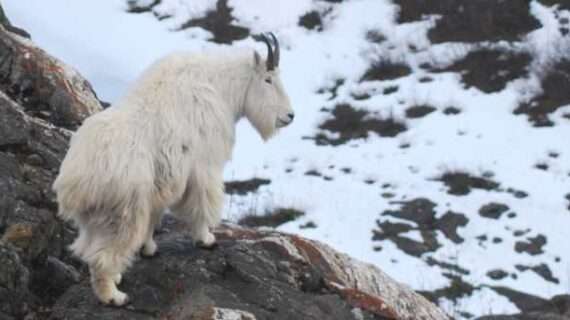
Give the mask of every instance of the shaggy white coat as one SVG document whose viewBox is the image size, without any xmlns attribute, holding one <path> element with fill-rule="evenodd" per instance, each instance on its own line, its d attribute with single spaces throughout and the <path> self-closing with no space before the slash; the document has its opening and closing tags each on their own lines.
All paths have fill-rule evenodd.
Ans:
<svg viewBox="0 0 570 320">
<path fill-rule="evenodd" d="M 128 301 L 127 295 L 117 289 L 121 276 L 139 249 L 146 255 L 152 255 L 157 251 L 152 232 L 166 208 L 189 223 L 191 234 L 195 242 L 210 246 L 216 241 L 210 229 L 219 223 L 223 204 L 223 166 L 230 159 L 234 142 L 235 123 L 245 115 L 263 138 L 267 139 L 276 133 L 277 129 L 292 122 L 293 112 L 277 71 L 267 71 L 264 61 L 253 50 L 233 58 L 180 53 L 171 55 L 158 61 L 145 72 L 123 98 L 112 107 L 88 118 L 72 138 L 70 148 L 62 164 L 59 175 L 53 185 L 59 205 L 59 215 L 64 219 L 74 221 L 79 229 L 79 236 L 70 248 L 89 265 L 93 290 L 103 303 L 122 305 Z"/>
</svg>

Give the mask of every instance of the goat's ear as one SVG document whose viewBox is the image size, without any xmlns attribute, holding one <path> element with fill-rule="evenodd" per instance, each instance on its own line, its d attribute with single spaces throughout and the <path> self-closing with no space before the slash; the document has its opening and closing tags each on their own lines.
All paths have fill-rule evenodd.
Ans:
<svg viewBox="0 0 570 320">
<path fill-rule="evenodd" d="M 261 57 L 257 51 L 254 51 L 253 56 L 254 64 L 254 68 L 259 71 L 262 71 L 264 67 L 264 66 L 262 62 Z"/>
</svg>

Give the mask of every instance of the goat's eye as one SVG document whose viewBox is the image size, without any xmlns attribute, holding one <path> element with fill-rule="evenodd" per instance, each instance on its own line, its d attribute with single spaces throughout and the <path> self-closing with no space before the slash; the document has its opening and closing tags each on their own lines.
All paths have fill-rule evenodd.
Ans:
<svg viewBox="0 0 570 320">
<path fill-rule="evenodd" d="M 265 81 L 266 83 L 271 84 L 272 84 L 272 79 L 270 78 L 266 78 Z"/>
</svg>

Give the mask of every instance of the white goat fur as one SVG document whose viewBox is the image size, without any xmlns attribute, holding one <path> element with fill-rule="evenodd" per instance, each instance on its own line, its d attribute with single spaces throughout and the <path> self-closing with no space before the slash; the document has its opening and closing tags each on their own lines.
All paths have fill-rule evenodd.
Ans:
<svg viewBox="0 0 570 320">
<path fill-rule="evenodd" d="M 153 255 L 157 249 L 153 239 L 153 231 L 166 208 L 190 224 L 190 232 L 195 242 L 212 245 L 216 239 L 209 229 L 219 224 L 223 202 L 223 166 L 230 159 L 234 142 L 235 123 L 244 115 L 264 139 L 273 136 L 279 127 L 288 124 L 292 119 L 292 109 L 276 70 L 268 71 L 264 62 L 257 53 L 249 51 L 236 57 L 211 56 L 183 53 L 173 54 L 160 60 L 144 72 L 123 98 L 112 107 L 88 118 L 72 138 L 70 147 L 53 187 L 56 192 L 61 217 L 75 222 L 79 229 L 79 236 L 71 247 L 72 251 L 89 264 L 93 289 L 101 302 L 121 305 L 127 302 L 128 297 L 115 286 L 139 249 L 146 255 Z"/>
</svg>

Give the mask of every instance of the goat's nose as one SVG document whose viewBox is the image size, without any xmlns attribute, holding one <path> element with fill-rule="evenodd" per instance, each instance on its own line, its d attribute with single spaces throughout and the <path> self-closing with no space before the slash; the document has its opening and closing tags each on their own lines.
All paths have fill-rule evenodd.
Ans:
<svg viewBox="0 0 570 320">
<path fill-rule="evenodd" d="M 288 116 L 291 122 L 293 120 L 295 116 L 294 113 L 288 113 Z"/>
</svg>

